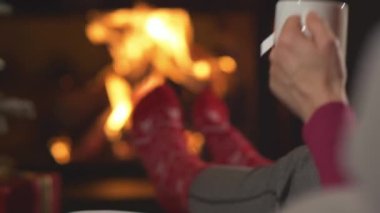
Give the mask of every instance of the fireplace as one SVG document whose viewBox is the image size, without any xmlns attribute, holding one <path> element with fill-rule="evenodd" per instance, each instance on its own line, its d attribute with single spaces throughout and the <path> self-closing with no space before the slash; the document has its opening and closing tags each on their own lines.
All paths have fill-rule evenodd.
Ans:
<svg viewBox="0 0 380 213">
<path fill-rule="evenodd" d="M 293 129 L 298 125 L 289 114 L 274 101 L 267 89 L 267 60 L 258 58 L 260 33 L 265 34 L 259 26 L 262 21 L 260 8 L 266 8 L 260 3 L 240 0 L 205 4 L 201 0 L 190 3 L 183 1 L 157 1 L 155 6 L 133 6 L 132 2 L 117 1 L 113 3 L 97 0 L 86 4 L 59 0 L 55 7 L 63 9 L 52 13 L 42 10 L 37 0 L 34 5 L 20 6 L 20 1 L 10 1 L 16 8 L 14 15 L 0 17 L 0 24 L 3 33 L 0 39 L 0 56 L 7 64 L 0 74 L 0 92 L 10 97 L 19 97 L 34 102 L 37 118 L 30 120 L 7 116 L 8 132 L 0 135 L 0 155 L 9 156 L 15 163 L 17 169 L 40 172 L 57 171 L 61 176 L 63 183 L 62 208 L 65 212 L 70 210 L 111 208 L 151 212 L 159 212 L 159 207 L 154 201 L 154 192 L 130 144 L 129 119 L 139 95 L 132 96 L 137 92 L 161 83 L 165 80 L 174 88 L 188 114 L 195 95 L 192 90 L 197 87 L 197 82 L 210 81 L 219 96 L 225 100 L 231 111 L 232 122 L 268 157 L 275 159 L 298 143 Z M 203 137 L 191 127 L 190 117 L 185 117 L 189 151 L 207 159 L 207 152 L 202 148 Z M 175 43 L 172 49 L 166 42 L 168 32 L 177 27 L 178 36 L 173 39 L 183 39 L 181 44 Z M 140 34 L 127 39 L 123 36 L 123 31 L 130 35 L 131 27 Z M 129 18 L 143 19 L 144 23 L 122 23 Z M 133 47 L 143 36 L 151 39 Z M 166 27 L 167 22 L 174 22 L 174 25 Z M 158 34 L 154 34 L 160 29 L 167 29 Z M 156 72 L 159 68 L 168 72 Z M 166 57 L 159 60 L 157 55 Z M 131 44 L 124 41 L 134 40 Z M 270 30 L 270 25 L 263 28 Z"/>
</svg>

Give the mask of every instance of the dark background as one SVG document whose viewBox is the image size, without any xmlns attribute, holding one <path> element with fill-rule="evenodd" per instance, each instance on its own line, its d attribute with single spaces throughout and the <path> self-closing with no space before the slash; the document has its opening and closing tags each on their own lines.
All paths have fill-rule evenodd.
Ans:
<svg viewBox="0 0 380 213">
<path fill-rule="evenodd" d="M 12 156 L 20 169 L 43 171 L 57 170 L 61 172 L 65 186 L 69 187 L 84 181 L 109 177 L 145 178 L 145 174 L 138 162 L 107 162 L 97 159 L 86 164 L 62 166 L 56 165 L 46 150 L 46 142 L 52 135 L 68 133 L 77 139 L 108 104 L 102 87 L 93 93 L 99 95 L 96 102 L 90 97 L 84 101 L 93 107 L 85 107 L 79 111 L 68 106 L 64 110 L 74 118 L 63 119 L 55 114 L 57 104 L 76 99 L 63 97 L 58 85 L 59 79 L 69 73 L 74 80 L 73 84 L 79 87 L 92 82 L 97 71 L 110 61 L 106 48 L 92 45 L 85 39 L 83 30 L 87 21 L 85 16 L 89 10 L 109 10 L 124 7 L 130 7 L 137 1 L 121 0 L 10 0 L 6 1 L 13 6 L 14 12 L 9 16 L 0 17 L 0 27 L 12 30 L 0 34 L 0 56 L 7 60 L 7 69 L 0 73 L 0 90 L 9 95 L 30 98 L 37 102 L 40 116 L 37 122 L 9 121 L 13 131 L 8 135 L 0 137 L 0 155 Z M 194 19 L 195 29 L 200 31 L 208 25 L 203 22 L 218 22 L 233 39 L 242 38 L 239 42 L 248 47 L 244 51 L 245 56 L 236 55 L 244 61 L 250 61 L 237 79 L 247 79 L 238 86 L 225 99 L 231 111 L 231 119 L 264 155 L 272 159 L 277 159 L 293 148 L 302 144 L 301 133 L 302 123 L 277 102 L 268 89 L 268 59 L 259 57 L 259 43 L 271 33 L 276 0 L 221 0 L 215 1 L 193 0 L 151 0 L 146 2 L 158 7 L 181 7 L 188 10 Z M 363 43 L 371 30 L 380 18 L 377 8 L 369 1 L 349 0 L 350 12 L 347 64 L 349 75 L 348 91 L 351 92 L 355 77 L 360 72 L 356 67 Z M 149 198 L 137 201 L 131 200 L 94 200 L 83 198 L 74 198 L 67 195 L 64 199 L 64 210 L 75 210 L 89 208 L 109 208 L 159 212 L 157 205 Z M 39 49 L 38 45 L 30 46 L 39 50 L 39 56 L 48 58 L 45 66 L 30 73 L 27 68 L 34 66 L 34 49 L 22 49 L 23 45 L 29 47 L 24 41 L 34 41 L 38 42 L 55 43 L 62 41 L 62 45 L 44 47 L 46 51 Z M 54 52 L 54 48 L 72 50 L 72 57 L 60 55 L 59 51 Z M 15 25 L 33 34 L 34 38 L 20 36 L 24 33 L 11 26 Z M 200 33 L 196 39 L 207 46 L 208 39 L 206 35 Z M 228 33 L 229 30 L 243 30 L 245 26 L 251 26 L 251 29 L 237 33 Z M 60 26 L 55 26 L 54 23 L 64 24 L 67 32 L 59 32 Z M 29 64 L 19 64 L 20 58 L 32 62 Z M 84 97 L 86 91 L 78 90 L 78 97 Z M 230 26 L 242 20 L 248 23 L 238 24 L 236 28 Z M 1 49 L 16 49 L 21 51 L 7 52 Z M 47 33 L 45 29 L 57 29 Z M 240 45 L 232 42 L 235 47 Z M 98 158 L 108 157 L 103 155 Z"/>
</svg>

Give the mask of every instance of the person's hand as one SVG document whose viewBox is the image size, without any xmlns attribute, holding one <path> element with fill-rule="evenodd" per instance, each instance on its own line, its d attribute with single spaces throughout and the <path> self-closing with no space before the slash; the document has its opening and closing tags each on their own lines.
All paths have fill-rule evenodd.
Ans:
<svg viewBox="0 0 380 213">
<path fill-rule="evenodd" d="M 346 103 L 347 99 L 345 88 L 346 80 L 346 68 L 338 40 L 330 29 L 327 23 L 323 21 L 320 17 L 313 12 L 308 15 L 306 22 L 307 28 L 310 32 L 310 35 L 306 35 L 302 30 L 301 21 L 299 16 L 293 16 L 288 19 L 284 26 L 275 46 L 270 55 L 271 66 L 270 69 L 270 88 L 276 97 L 304 121 L 308 120 L 316 109 L 327 103 L 338 101 Z"/>
</svg>

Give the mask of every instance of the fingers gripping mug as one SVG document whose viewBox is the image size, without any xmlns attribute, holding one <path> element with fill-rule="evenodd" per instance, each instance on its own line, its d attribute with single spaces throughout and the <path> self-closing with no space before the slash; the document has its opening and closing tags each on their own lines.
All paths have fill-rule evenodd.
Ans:
<svg viewBox="0 0 380 213">
<path fill-rule="evenodd" d="M 348 13 L 349 9 L 347 4 L 343 2 L 338 1 L 324 0 L 280 0 L 276 6 L 274 29 L 273 34 L 266 39 L 261 45 L 261 55 L 264 55 L 273 45 L 281 32 L 282 28 L 288 17 L 295 15 L 301 16 L 302 24 L 306 34 L 308 33 L 307 29 L 305 25 L 305 20 L 308 13 L 312 11 L 315 12 L 323 19 L 328 23 L 338 39 L 340 43 L 343 56 L 346 52 L 347 39 L 348 21 Z"/>
</svg>

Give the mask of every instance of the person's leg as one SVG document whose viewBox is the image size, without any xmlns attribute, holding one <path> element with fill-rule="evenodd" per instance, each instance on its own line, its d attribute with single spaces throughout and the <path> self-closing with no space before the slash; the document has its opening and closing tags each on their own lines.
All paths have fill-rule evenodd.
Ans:
<svg viewBox="0 0 380 213">
<path fill-rule="evenodd" d="M 259 168 L 237 167 L 229 167 L 223 166 L 208 168 L 202 171 L 194 180 L 191 186 L 189 194 L 189 204 L 190 212 L 195 213 L 201 213 L 205 212 L 210 213 L 227 213 L 231 212 L 248 213 L 256 212 L 265 213 L 274 212 L 283 204 L 289 200 L 315 188 L 319 187 L 319 182 L 318 175 L 313 162 L 306 147 L 300 147 L 270 166 Z"/>
<path fill-rule="evenodd" d="M 213 162 L 218 164 L 231 165 L 251 166 L 254 167 L 268 165 L 272 162 L 260 154 L 244 136 L 230 123 L 228 109 L 224 103 L 213 92 L 211 88 L 206 88 L 197 98 L 193 107 L 193 121 L 195 128 L 202 132 L 206 140 L 206 146 L 210 153 Z"/>
<path fill-rule="evenodd" d="M 160 204 L 167 212 L 174 213 L 180 213 L 187 212 L 188 192 L 191 183 L 198 173 L 208 165 L 200 160 L 197 156 L 189 154 L 185 144 L 184 130 L 182 124 L 182 114 L 181 109 L 173 91 L 168 86 L 161 86 L 143 98 L 136 107 L 133 116 L 133 138 L 132 142 L 148 174 L 156 189 L 157 198 Z"/>
<path fill-rule="evenodd" d="M 203 162 L 197 157 L 188 153 L 185 144 L 185 139 L 183 131 L 181 110 L 173 92 L 168 87 L 164 86 L 155 90 L 144 98 L 137 106 L 133 115 L 133 132 L 134 138 L 133 143 L 142 162 L 157 190 L 157 197 L 161 205 L 169 212 L 178 213 L 189 212 L 251 212 L 250 208 L 258 209 L 261 213 L 269 212 L 284 201 L 296 194 L 310 188 L 318 183 L 314 167 L 305 148 L 294 152 L 273 165 L 261 168 L 211 167 Z"/>
</svg>

